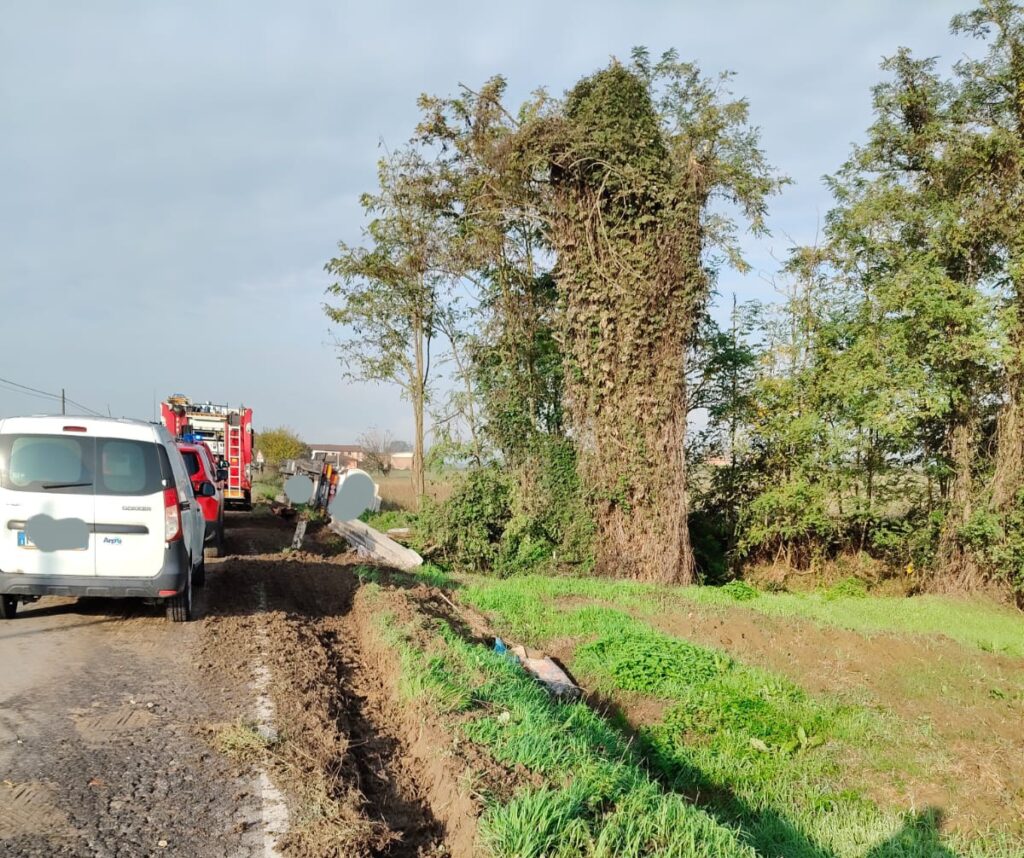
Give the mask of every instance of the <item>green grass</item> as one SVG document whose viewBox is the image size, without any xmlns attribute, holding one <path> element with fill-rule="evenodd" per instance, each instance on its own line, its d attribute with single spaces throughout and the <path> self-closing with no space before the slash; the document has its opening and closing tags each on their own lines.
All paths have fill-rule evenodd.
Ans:
<svg viewBox="0 0 1024 858">
<path fill-rule="evenodd" d="M 366 511 L 358 518 L 382 533 L 394 528 L 414 528 L 417 518 L 417 514 L 407 510 L 383 510 L 379 512 Z"/>
<path fill-rule="evenodd" d="M 453 589 L 458 586 L 456 581 L 444 570 L 430 563 L 426 563 L 408 572 L 402 572 L 392 569 L 363 565 L 355 567 L 355 573 L 361 582 L 369 582 L 373 584 L 380 584 L 390 580 L 402 583 L 424 583 L 442 589 Z"/>
<path fill-rule="evenodd" d="M 994 652 L 1024 658 L 1024 615 L 1010 608 L 1004 608 L 984 600 L 970 600 L 943 596 L 889 597 L 836 594 L 834 590 L 821 593 L 796 594 L 788 593 L 761 593 L 758 598 L 743 602 L 743 606 L 767 615 L 800 617 L 861 633 L 903 633 L 947 636 L 961 644 L 988 652 Z M 736 602 L 728 595 L 713 587 L 682 588 L 678 594 L 686 600 L 705 605 L 731 605 Z"/>
<path fill-rule="evenodd" d="M 773 616 L 794 616 L 861 633 L 890 633 L 944 635 L 957 642 L 979 650 L 1024 658 L 1024 614 L 985 600 L 970 600 L 944 596 L 886 597 L 864 595 L 863 589 L 843 581 L 831 590 L 807 594 L 751 592 L 749 586 L 699 587 L 676 588 L 607 579 L 581 579 L 527 576 L 503 580 L 474 578 L 466 591 L 471 601 L 486 610 L 500 610 L 520 637 L 543 638 L 554 637 L 551 613 L 515 609 L 526 600 L 532 602 L 574 597 L 610 603 L 646 615 L 691 604 L 725 607 L 740 607 Z"/>
<path fill-rule="evenodd" d="M 582 703 L 557 703 L 509 659 L 483 646 L 463 641 L 443 622 L 436 626 L 430 653 L 416 647 L 412 633 L 384 613 L 378 623 L 385 640 L 399 652 L 403 694 L 410 699 L 431 704 L 440 712 L 462 712 L 460 731 L 469 740 L 485 748 L 495 760 L 508 766 L 522 765 L 542 778 L 543 784 L 520 789 L 510 801 L 489 800 L 480 825 L 480 844 L 495 858 L 566 858 L 570 856 L 690 858 L 757 858 L 736 831 L 654 780 L 625 736 L 607 720 Z"/>
<path fill-rule="evenodd" d="M 254 502 L 269 502 L 274 500 L 278 494 L 282 493 L 283 489 L 283 480 L 282 475 L 268 472 L 254 480 L 252 484 L 251 494 Z"/>
<path fill-rule="evenodd" d="M 909 858 L 913 856 L 1007 856 L 1024 854 L 1020 839 L 994 837 L 941 841 L 934 815 L 914 815 L 874 804 L 860 788 L 859 777 L 921 778 L 921 758 L 946 753 L 897 719 L 864 707 L 812 696 L 778 675 L 736 662 L 725 653 L 673 638 L 651 628 L 642 618 L 690 600 L 757 608 L 781 598 L 774 594 L 699 590 L 672 591 L 654 586 L 610 581 L 530 577 L 498 581 L 477 579 L 460 592 L 462 599 L 493 616 L 499 632 L 534 645 L 569 640 L 575 651 L 572 668 L 590 687 L 628 702 L 631 695 L 641 694 L 662 699 L 666 713 L 657 723 L 638 725 L 638 751 L 671 793 L 698 797 L 723 825 L 738 831 L 757 854 L 804 858 Z M 834 594 L 815 597 L 792 597 L 800 605 L 811 604 L 839 626 L 850 611 L 860 625 L 867 622 L 874 597 Z M 962 622 L 976 634 L 996 634 L 990 621 L 999 611 L 988 608 L 986 629 L 980 614 Z M 913 617 L 906 608 L 889 605 L 876 620 Z M 940 609 L 930 620 L 949 619 L 951 600 L 927 600 Z"/>
</svg>

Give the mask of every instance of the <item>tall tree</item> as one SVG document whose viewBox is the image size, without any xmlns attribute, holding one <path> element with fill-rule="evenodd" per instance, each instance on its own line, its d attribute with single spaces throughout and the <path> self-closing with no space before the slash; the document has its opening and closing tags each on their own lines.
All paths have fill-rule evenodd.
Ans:
<svg viewBox="0 0 1024 858">
<path fill-rule="evenodd" d="M 557 110 L 557 103 L 540 91 L 516 111 L 505 106 L 506 81 L 496 76 L 477 90 L 465 88 L 454 98 L 421 97 L 420 140 L 441 150 L 456 192 L 451 212 L 455 238 L 450 247 L 450 265 L 464 280 L 474 301 L 465 311 L 473 332 L 462 338 L 459 373 L 467 383 L 458 405 L 464 415 L 479 426 L 472 438 L 482 463 L 494 456 L 514 482 L 509 513 L 518 533 L 500 538 L 529 546 L 528 555 L 578 570 L 592 564 L 590 519 L 576 472 L 576 448 L 565 419 L 562 351 L 556 335 L 559 297 L 551 271 L 552 251 L 543 211 L 546 178 L 535 157 L 523 151 L 521 134 L 539 118 Z"/>
<path fill-rule="evenodd" d="M 256 447 L 263 452 L 267 465 L 274 465 L 285 459 L 301 458 L 309 454 L 309 447 L 294 431 L 286 427 L 278 427 L 262 430 L 256 434 Z"/>
<path fill-rule="evenodd" d="M 972 132 L 961 156 L 972 170 L 965 194 L 968 204 L 961 209 L 964 219 L 977 231 L 987 234 L 1005 264 L 998 279 L 1006 302 L 1005 320 L 1009 346 L 1005 362 L 1005 401 L 999 418 L 997 448 L 990 497 L 996 509 L 1007 513 L 1012 507 L 1024 508 L 1024 360 L 1024 219 L 1019 215 L 1024 208 L 1024 7 L 1011 0 L 985 0 L 976 9 L 953 18 L 952 31 L 988 41 L 987 54 L 980 59 L 964 59 L 955 68 L 961 91 L 956 105 L 958 121 Z"/>
<path fill-rule="evenodd" d="M 710 81 L 671 52 L 655 63 L 639 49 L 630 68 L 617 63 L 580 82 L 560 101 L 539 93 L 514 113 L 503 106 L 504 80 L 496 78 L 480 91 L 449 100 L 424 99 L 423 135 L 450 147 L 463 178 L 462 221 L 483 275 L 484 333 L 476 357 L 490 432 L 528 496 L 530 486 L 552 484 L 539 477 L 577 457 L 580 487 L 595 517 L 600 566 L 608 573 L 670 581 L 692 581 L 694 569 L 687 525 L 685 359 L 693 326 L 705 303 L 709 280 L 707 253 L 716 246 L 739 265 L 734 225 L 714 204 L 719 198 L 737 204 L 755 229 L 762 229 L 765 198 L 778 187 L 747 123 L 747 103 L 724 96 L 725 79 Z"/>
<path fill-rule="evenodd" d="M 976 141 L 973 132 L 957 124 L 953 112 L 953 89 L 937 75 L 933 59 L 918 60 L 904 48 L 882 65 L 893 78 L 875 88 L 875 119 L 865 145 L 858 148 L 833 185 L 839 204 L 829 220 L 836 253 L 857 287 L 864 291 L 867 322 L 860 332 L 886 360 L 901 369 L 889 379 L 914 401 L 913 432 L 927 472 L 935 474 L 946 510 L 939 549 L 946 580 L 962 583 L 975 572 L 959 535 L 972 517 L 982 422 L 996 360 L 991 309 L 983 284 L 998 264 L 984 230 L 967 213 L 974 166 L 969 152 Z"/>
<path fill-rule="evenodd" d="M 382 382 L 397 385 L 411 404 L 414 418 L 412 481 L 417 504 L 425 493 L 425 408 L 430 395 L 432 351 L 441 315 L 447 312 L 446 297 L 450 279 L 444 265 L 446 229 L 441 213 L 446 208 L 444 183 L 434 165 L 412 147 L 382 159 L 378 168 L 379 190 L 374 194 L 363 194 L 362 205 L 372 219 L 366 230 L 368 247 L 352 247 L 340 242 L 338 255 L 327 263 L 326 270 L 339 279 L 326 290 L 341 303 L 323 305 L 327 316 L 344 329 L 337 346 L 346 377 L 360 381 Z"/>
<path fill-rule="evenodd" d="M 477 331 L 464 341 L 465 351 L 474 366 L 474 385 L 483 402 L 483 430 L 510 467 L 520 467 L 529 456 L 536 434 L 562 435 L 563 423 L 560 352 L 553 338 L 553 315 L 556 310 L 556 293 L 550 274 L 550 244 L 540 215 L 542 192 L 531 162 L 516 155 L 516 141 L 525 124 L 552 110 L 552 103 L 542 91 L 513 114 L 504 104 L 506 80 L 495 76 L 477 91 L 465 87 L 458 97 L 446 99 L 424 96 L 420 100 L 423 117 L 418 129 L 421 141 L 441 148 L 455 192 L 451 215 L 457 225 L 448 257 L 453 270 L 470 284 L 475 300 L 471 315 Z"/>
<path fill-rule="evenodd" d="M 735 226 L 714 204 L 719 198 L 735 203 L 755 230 L 762 230 L 766 199 L 779 186 L 758 146 L 756 132 L 747 125 L 747 102 L 728 98 L 723 80 L 711 81 L 670 52 L 653 64 L 644 50 L 637 50 L 631 67 L 615 63 L 578 83 L 568 94 L 561 112 L 531 129 L 549 162 L 551 241 L 558 255 L 555 277 L 563 306 L 558 329 L 565 353 L 566 398 L 580 450 L 581 478 L 595 498 L 599 557 L 606 572 L 675 583 L 689 583 L 696 577 L 688 523 L 686 440 L 686 353 L 709 294 L 708 252 L 717 245 L 742 266 L 735 243 Z"/>
</svg>

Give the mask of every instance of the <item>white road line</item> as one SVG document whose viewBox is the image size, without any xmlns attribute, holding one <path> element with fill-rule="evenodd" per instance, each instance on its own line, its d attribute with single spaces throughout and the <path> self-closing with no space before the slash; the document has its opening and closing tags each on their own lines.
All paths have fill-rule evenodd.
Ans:
<svg viewBox="0 0 1024 858">
<path fill-rule="evenodd" d="M 261 583 L 258 588 L 259 625 L 257 631 L 257 638 L 259 657 L 254 673 L 254 686 L 256 693 L 256 721 L 258 731 L 267 739 L 276 739 L 277 734 L 274 725 L 274 707 L 269 695 L 270 672 L 266 666 L 269 639 L 261 617 L 266 614 L 267 604 L 265 591 Z M 259 776 L 264 853 L 265 858 L 281 858 L 275 844 L 277 838 L 288 830 L 288 812 L 283 796 L 272 782 L 265 769 L 260 768 Z"/>
</svg>

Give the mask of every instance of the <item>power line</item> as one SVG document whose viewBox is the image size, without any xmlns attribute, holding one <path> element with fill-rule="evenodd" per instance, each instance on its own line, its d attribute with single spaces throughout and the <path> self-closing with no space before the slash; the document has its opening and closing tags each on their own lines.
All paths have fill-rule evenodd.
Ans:
<svg viewBox="0 0 1024 858">
<path fill-rule="evenodd" d="M 36 388 L 30 387 L 8 379 L 0 378 L 0 381 L 13 386 L 45 396 L 60 399 L 59 395 L 40 390 Z"/>
<path fill-rule="evenodd" d="M 56 400 L 63 400 L 95 416 L 103 416 L 102 413 L 60 394 L 51 393 L 4 378 L 0 377 L 0 382 L 18 389 L 10 392 L 23 393 L 27 395 L 33 395 L 37 398 L 47 397 Z M 10 386 L 6 389 L 10 390 Z"/>
<path fill-rule="evenodd" d="M 18 389 L 12 386 L 0 383 L 0 390 L 4 390 L 16 393 L 20 395 L 28 396 L 39 399 L 44 399 L 48 400 L 52 398 L 50 395 L 39 394 Z"/>
</svg>

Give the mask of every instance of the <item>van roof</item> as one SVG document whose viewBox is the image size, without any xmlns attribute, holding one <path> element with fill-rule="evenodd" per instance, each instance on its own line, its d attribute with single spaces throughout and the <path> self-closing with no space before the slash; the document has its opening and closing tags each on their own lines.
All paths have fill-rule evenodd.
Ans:
<svg viewBox="0 0 1024 858">
<path fill-rule="evenodd" d="M 67 426 L 84 427 L 85 434 L 101 437 L 151 441 L 159 441 L 161 425 L 144 421 L 124 418 L 85 417 L 77 416 L 33 416 L 29 417 L 13 417 L 0 419 L 0 434 L 62 434 Z"/>
</svg>

